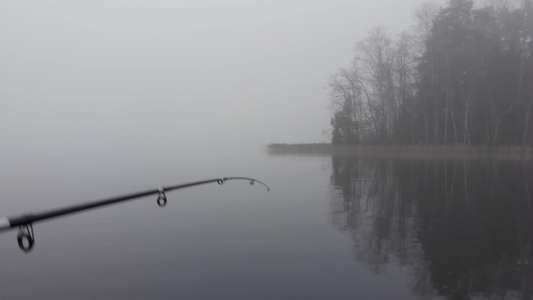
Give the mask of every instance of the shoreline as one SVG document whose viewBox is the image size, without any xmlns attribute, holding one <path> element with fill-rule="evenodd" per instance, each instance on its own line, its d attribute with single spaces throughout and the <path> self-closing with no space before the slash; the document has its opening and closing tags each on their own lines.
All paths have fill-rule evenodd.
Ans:
<svg viewBox="0 0 533 300">
<path fill-rule="evenodd" d="M 387 158 L 428 159 L 497 159 L 520 160 L 533 160 L 533 147 L 509 146 L 501 147 L 474 146 L 456 145 L 442 145 L 438 146 L 426 145 L 348 145 L 338 146 L 326 143 L 292 144 L 273 143 L 267 145 L 267 153 L 274 155 L 351 155 L 365 157 Z"/>
</svg>

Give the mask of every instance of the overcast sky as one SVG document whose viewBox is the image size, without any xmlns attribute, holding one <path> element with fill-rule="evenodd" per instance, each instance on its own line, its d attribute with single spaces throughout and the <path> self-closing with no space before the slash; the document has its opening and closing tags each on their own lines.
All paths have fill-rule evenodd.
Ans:
<svg viewBox="0 0 533 300">
<path fill-rule="evenodd" d="M 330 139 L 321 132 L 329 127 L 330 112 L 327 86 L 329 77 L 340 68 L 348 65 L 353 55 L 353 45 L 374 25 L 387 25 L 396 32 L 409 28 L 413 11 L 424 0 L 378 0 L 368 1 L 352 0 L 258 1 L 248 0 L 190 1 L 140 0 L 108 1 L 16 1 L 0 0 L 0 133 L 3 151 L 108 151 L 127 148 L 173 147 L 178 146 L 193 149 L 210 146 L 257 145 L 275 142 L 322 142 Z"/>
</svg>

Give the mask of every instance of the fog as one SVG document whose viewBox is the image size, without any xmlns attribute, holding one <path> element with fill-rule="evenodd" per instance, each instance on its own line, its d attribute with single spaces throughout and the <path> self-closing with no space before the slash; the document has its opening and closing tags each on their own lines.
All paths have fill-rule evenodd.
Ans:
<svg viewBox="0 0 533 300">
<path fill-rule="evenodd" d="M 261 0 L 187 1 L 154 0 L 70 1 L 0 0 L 0 231 L 1 282 L 0 299 L 348 299 L 461 299 L 532 298 L 533 276 L 532 162 L 524 160 L 526 147 L 488 149 L 491 155 L 501 149 L 505 159 L 484 160 L 476 144 L 533 145 L 532 125 L 533 92 L 523 81 L 532 78 L 531 63 L 524 72 L 524 59 L 507 45 L 522 45 L 519 16 L 530 16 L 529 12 L 480 14 L 473 28 L 501 28 L 490 36 L 457 46 L 463 37 L 472 35 L 469 27 L 450 27 L 469 17 L 460 5 L 449 11 L 433 44 L 432 62 L 450 57 L 454 64 L 411 64 L 375 98 L 381 107 L 357 98 L 352 85 L 352 96 L 338 98 L 358 108 L 337 115 L 330 96 L 350 94 L 329 88 L 333 76 L 358 56 L 355 44 L 365 38 L 373 26 L 385 25 L 394 42 L 402 30 L 411 30 L 413 11 L 426 0 L 296 0 L 274 1 Z M 446 78 L 417 91 L 440 91 L 428 105 L 414 105 L 404 88 L 398 107 L 388 92 L 420 74 L 420 78 Z M 329 145 L 306 147 L 309 152 L 263 151 L 268 143 L 311 143 L 315 142 L 349 145 L 362 144 L 356 157 L 351 146 L 332 153 Z M 363 124 L 370 109 L 381 109 L 383 118 L 369 129 L 348 131 L 335 142 L 336 123 L 350 129 Z M 92 210 L 96 199 L 123 199 L 142 190 L 143 199 Z M 207 180 L 192 188 L 172 190 L 163 187 L 228 176 L 246 176 L 246 181 Z M 371 92 L 384 76 L 363 77 L 358 84 Z M 400 119 L 407 106 L 411 123 L 389 122 L 388 115 Z M 500 73 L 501 56 L 514 63 Z M 360 68 L 360 73 L 346 72 L 345 79 L 357 78 L 368 69 Z M 155 200 L 164 195 L 169 199 L 164 209 Z M 420 111 L 430 117 L 413 122 Z M 403 47 L 397 57 L 409 62 Z M 478 115 L 497 122 L 493 127 Z M 268 193 L 258 180 L 273 188 Z"/>
<path fill-rule="evenodd" d="M 329 127 L 329 92 L 327 88 L 329 77 L 353 58 L 353 45 L 374 25 L 386 25 L 396 32 L 410 27 L 412 12 L 423 0 L 395 1 L 192 1 L 0 1 L 0 8 L 0 98 L 0 132 L 3 154 L 16 152 L 36 155 L 46 153 L 101 153 L 129 151 L 143 151 L 154 148 L 183 149 L 184 153 L 208 147 L 220 149 L 239 147 L 254 147 L 273 142 L 326 142 L 331 138 L 321 132 Z"/>
</svg>

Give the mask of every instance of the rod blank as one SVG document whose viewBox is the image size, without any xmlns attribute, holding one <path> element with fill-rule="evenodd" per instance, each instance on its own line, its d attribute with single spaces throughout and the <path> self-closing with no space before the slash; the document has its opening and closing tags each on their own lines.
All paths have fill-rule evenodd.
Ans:
<svg viewBox="0 0 533 300">
<path fill-rule="evenodd" d="M 159 195 L 157 201 L 158 205 L 163 206 L 167 203 L 165 192 L 206 184 L 215 183 L 222 185 L 225 181 L 232 180 L 249 180 L 251 186 L 256 182 L 262 184 L 270 191 L 270 187 L 261 181 L 252 178 L 244 177 L 224 177 L 222 178 L 210 179 L 170 186 L 139 192 L 131 194 L 93 201 L 86 203 L 76 205 L 38 213 L 31 213 L 13 217 L 8 217 L 0 218 L 0 231 L 8 230 L 14 228 L 19 227 L 19 246 L 26 252 L 30 250 L 33 246 L 34 241 L 32 223 L 71 214 L 91 209 L 144 197 L 152 195 Z M 22 238 L 26 239 L 30 247 L 23 247 Z"/>
</svg>

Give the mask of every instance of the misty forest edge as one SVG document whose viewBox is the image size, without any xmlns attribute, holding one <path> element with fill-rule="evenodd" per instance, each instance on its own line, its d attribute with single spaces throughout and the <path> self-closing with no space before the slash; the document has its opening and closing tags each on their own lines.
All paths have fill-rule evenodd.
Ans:
<svg viewBox="0 0 533 300">
<path fill-rule="evenodd" d="M 437 2 L 427 2 L 414 12 L 415 25 L 410 32 L 403 32 L 393 38 L 386 27 L 373 27 L 364 39 L 356 43 L 354 59 L 349 67 L 341 69 L 331 77 L 330 90 L 332 109 L 331 128 L 332 146 L 382 145 L 404 145 L 403 150 L 424 147 L 426 152 L 439 152 L 460 151 L 472 153 L 487 152 L 487 148 L 503 148 L 502 152 L 518 153 L 515 148 L 530 148 L 533 142 L 533 15 L 533 0 L 501 1 L 476 10 L 471 0 L 450 0 L 442 8 Z M 289 149 L 283 144 L 270 144 L 269 150 Z M 320 144 L 308 144 L 308 150 Z"/>
</svg>

